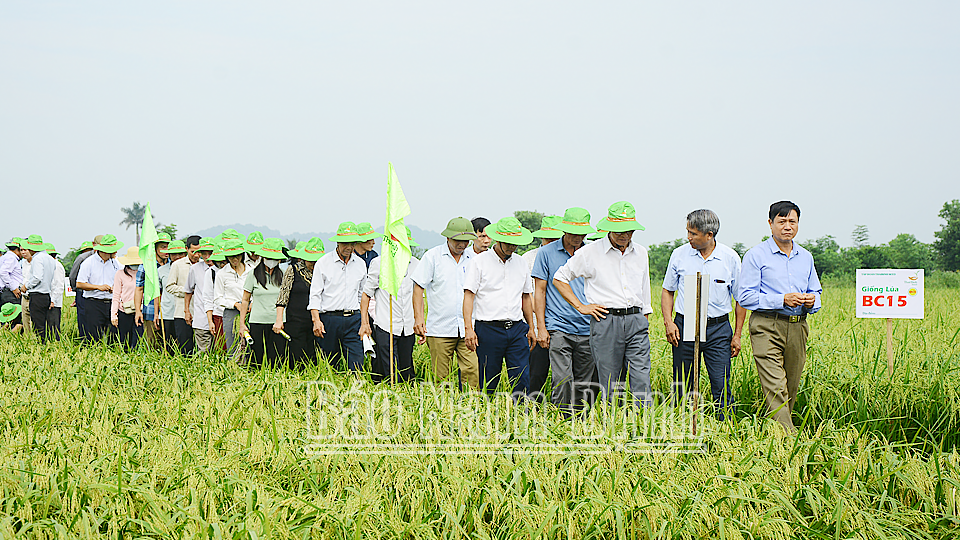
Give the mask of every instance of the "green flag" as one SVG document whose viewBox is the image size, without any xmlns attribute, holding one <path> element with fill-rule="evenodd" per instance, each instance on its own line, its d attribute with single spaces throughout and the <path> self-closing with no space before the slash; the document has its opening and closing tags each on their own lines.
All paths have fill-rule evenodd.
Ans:
<svg viewBox="0 0 960 540">
<path fill-rule="evenodd" d="M 393 296 L 398 297 L 400 284 L 405 275 L 411 256 L 411 250 L 405 225 L 403 219 L 410 214 L 410 208 L 406 200 L 392 164 L 388 162 L 388 175 L 386 217 L 383 244 L 383 249 L 379 281 L 379 286 Z"/>
<path fill-rule="evenodd" d="M 150 204 L 148 201 L 145 211 L 142 226 L 142 233 L 139 248 L 139 254 L 143 263 L 145 276 L 144 287 L 144 302 L 150 302 L 161 294 L 158 277 L 155 244 L 158 240 L 158 235 L 154 225 L 150 208 Z"/>
</svg>

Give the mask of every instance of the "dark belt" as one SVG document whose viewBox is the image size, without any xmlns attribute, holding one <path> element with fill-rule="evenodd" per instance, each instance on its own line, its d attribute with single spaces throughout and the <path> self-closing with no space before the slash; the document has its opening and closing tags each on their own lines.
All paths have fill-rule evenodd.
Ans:
<svg viewBox="0 0 960 540">
<path fill-rule="evenodd" d="M 786 321 L 792 323 L 800 322 L 805 320 L 808 314 L 794 315 L 787 315 L 776 312 L 764 311 L 753 311 L 754 314 L 773 319 Z"/>
<path fill-rule="evenodd" d="M 629 308 L 607 308 L 607 312 L 611 315 L 622 316 L 635 314 L 639 314 L 642 311 L 640 307 L 631 307 Z"/>
<path fill-rule="evenodd" d="M 494 321 L 477 320 L 476 323 L 481 324 L 498 327 L 499 328 L 508 329 L 515 325 L 519 325 L 522 321 L 506 320 L 492 320 Z"/>
<path fill-rule="evenodd" d="M 110 299 L 90 298 L 84 297 L 84 300 L 96 301 L 99 302 L 110 303 L 113 301 Z"/>
<path fill-rule="evenodd" d="M 707 318 L 707 325 L 708 327 L 729 322 L 729 314 L 721 316 Z M 685 316 L 682 314 L 677 314 L 676 317 L 678 320 L 683 321 Z"/>
<path fill-rule="evenodd" d="M 353 316 L 355 314 L 359 314 L 359 310 L 336 310 L 332 311 L 326 311 L 322 312 L 322 315 L 338 316 L 349 317 Z"/>
</svg>

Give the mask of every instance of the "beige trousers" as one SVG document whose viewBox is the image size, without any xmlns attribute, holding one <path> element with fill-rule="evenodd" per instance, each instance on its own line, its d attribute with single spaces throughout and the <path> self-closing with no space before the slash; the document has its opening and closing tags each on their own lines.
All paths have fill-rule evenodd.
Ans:
<svg viewBox="0 0 960 540">
<path fill-rule="evenodd" d="M 29 300 L 26 294 L 21 294 L 22 318 L 21 316 L 22 323 L 25 333 L 29 334 L 33 331 L 32 322 L 30 315 Z"/>
<path fill-rule="evenodd" d="M 470 351 L 465 342 L 465 338 L 451 337 L 433 337 L 427 336 L 427 345 L 430 351 L 433 370 L 437 381 L 446 381 L 450 375 L 453 357 L 456 352 L 460 375 L 460 381 L 475 390 L 479 390 L 479 371 L 478 358 L 475 351 Z"/>
<path fill-rule="evenodd" d="M 792 418 L 792 414 L 806 358 L 806 345 L 809 329 L 806 320 L 793 323 L 755 314 L 751 314 L 749 322 L 750 337 L 759 380 L 770 416 L 781 424 L 788 434 L 796 431 Z"/>
</svg>

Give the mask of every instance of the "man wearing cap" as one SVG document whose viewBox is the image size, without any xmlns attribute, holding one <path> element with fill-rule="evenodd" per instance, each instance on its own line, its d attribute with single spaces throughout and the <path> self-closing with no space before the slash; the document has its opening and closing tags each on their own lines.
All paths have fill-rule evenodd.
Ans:
<svg viewBox="0 0 960 540">
<path fill-rule="evenodd" d="M 100 242 L 94 245 L 95 255 L 87 257 L 82 263 L 77 278 L 78 296 L 82 290 L 85 312 L 85 338 L 94 341 L 100 341 L 107 333 L 112 331 L 110 311 L 115 273 L 122 268 L 115 258 L 116 253 L 124 244 L 118 241 L 114 235 L 108 234 L 102 236 Z"/>
<path fill-rule="evenodd" d="M 646 405 L 652 402 L 650 383 L 650 349 L 648 316 L 653 311 L 651 306 L 647 250 L 632 240 L 634 231 L 645 229 L 636 220 L 634 206 L 622 200 L 610 206 L 606 217 L 599 222 L 598 228 L 609 232 L 604 238 L 580 248 L 555 274 L 553 282 L 561 296 L 582 314 L 592 316 L 590 336 L 591 349 L 596 363 L 601 390 L 608 401 L 613 402 L 628 376 L 630 393 L 635 401 Z M 574 294 L 570 284 L 577 277 L 583 277 L 585 303 Z"/>
<path fill-rule="evenodd" d="M 155 349 L 159 349 L 161 345 L 160 332 L 161 321 L 156 312 L 162 297 L 158 297 L 148 301 L 144 301 L 144 290 L 146 283 L 146 273 L 143 263 L 138 268 L 135 279 L 135 303 L 136 308 L 135 319 L 135 325 L 144 327 L 143 336 L 147 343 Z M 158 239 L 154 245 L 156 261 L 158 272 L 158 284 L 160 271 L 166 258 L 166 250 L 169 246 L 170 236 L 166 233 L 158 233 Z"/>
<path fill-rule="evenodd" d="M 0 307 L 9 304 L 16 304 L 19 308 L 21 301 L 20 297 L 21 293 L 20 288 L 23 282 L 23 275 L 20 262 L 21 256 L 21 238 L 14 238 L 6 243 L 7 250 L 0 259 Z M 12 320 L 11 326 L 21 325 L 21 309 L 16 309 L 16 314 Z"/>
<path fill-rule="evenodd" d="M 76 310 L 78 330 L 78 335 L 82 341 L 86 336 L 85 327 L 85 305 L 83 292 L 77 288 L 77 278 L 79 274 L 79 270 L 83 262 L 93 254 L 93 246 L 100 241 L 103 235 L 97 235 L 93 241 L 83 241 L 79 249 L 79 253 L 74 259 L 69 277 L 70 287 L 75 292 L 74 303 Z"/>
<path fill-rule="evenodd" d="M 700 375 L 693 373 L 694 342 L 682 340 L 685 323 L 694 324 L 692 315 L 689 320 L 684 317 L 684 295 L 696 292 L 684 290 L 684 276 L 700 273 L 709 275 L 709 283 L 701 283 L 701 290 L 708 289 L 709 304 L 706 316 L 706 339 L 699 348 L 709 377 L 712 397 L 717 409 L 717 418 L 722 419 L 731 413 L 734 404 L 730 382 L 731 370 L 731 358 L 737 356 L 740 350 L 740 336 L 747 311 L 736 304 L 736 333 L 732 329 L 728 318 L 736 296 L 741 264 L 739 255 L 732 249 L 715 241 L 720 227 L 719 218 L 712 210 L 700 209 L 687 214 L 686 222 L 688 243 L 677 248 L 672 252 L 663 281 L 661 296 L 661 306 L 667 340 L 673 347 L 673 382 L 675 398 L 693 390 L 693 378 Z"/>
<path fill-rule="evenodd" d="M 470 258 L 467 253 L 470 240 L 477 239 L 471 222 L 463 217 L 457 217 L 450 220 L 441 234 L 446 238 L 446 242 L 426 251 L 411 276 L 413 283 L 414 333 L 420 336 L 420 344 L 425 341 L 430 351 L 432 369 L 438 381 L 445 381 L 450 374 L 452 361 L 455 353 L 459 369 L 459 382 L 473 389 L 479 389 L 479 370 L 476 352 L 467 346 L 465 340 L 466 335 L 463 313 L 464 280 Z M 430 307 L 429 313 L 425 319 L 424 294 Z"/>
<path fill-rule="evenodd" d="M 185 302 L 184 297 L 191 266 L 200 260 L 199 250 L 201 237 L 194 235 L 187 238 L 185 242 L 186 248 L 186 256 L 173 263 L 165 286 L 166 290 L 173 294 L 176 300 L 174 311 L 174 321 L 175 339 L 179 353 L 185 356 L 193 352 L 193 329 L 186 319 Z"/>
<path fill-rule="evenodd" d="M 472 243 L 471 249 L 467 252 L 469 259 L 484 252 L 491 246 L 491 238 L 486 234 L 486 229 L 491 223 L 486 217 L 476 217 L 470 221 L 474 231 L 475 237 Z"/>
<path fill-rule="evenodd" d="M 529 364 L 530 370 L 530 393 L 537 401 L 542 403 L 551 393 L 550 388 L 545 388 L 550 366 L 549 350 L 547 346 L 541 346 L 539 341 L 538 324 L 534 324 L 533 328 L 538 341 L 530 352 Z M 541 246 L 523 253 L 521 257 L 528 265 L 528 269 L 532 271 L 538 254 L 542 247 L 549 245 L 564 235 L 557 227 L 561 220 L 561 216 L 543 216 L 541 220 L 541 226 L 539 230 L 533 232 L 533 237 L 541 240 Z M 537 289 L 535 280 L 532 298 L 536 318 L 536 307 L 542 295 Z"/>
<path fill-rule="evenodd" d="M 171 240 L 163 252 L 166 257 L 164 264 L 158 268 L 158 276 L 161 292 L 159 307 L 159 329 L 166 350 L 172 354 L 177 348 L 175 318 L 177 298 L 174 294 L 166 289 L 172 267 L 175 262 L 186 257 L 187 250 L 184 242 L 180 240 Z"/>
<path fill-rule="evenodd" d="M 806 318 L 820 309 L 822 288 L 815 268 L 813 255 L 794 241 L 799 226 L 800 208 L 790 201 L 780 201 L 770 205 L 768 222 L 772 237 L 752 248 L 745 254 L 739 279 L 737 299 L 742 307 L 753 312 L 750 318 L 749 329 L 754 359 L 769 414 L 790 434 L 796 431 L 792 415 L 806 357 L 806 343 L 809 330 Z"/>
<path fill-rule="evenodd" d="M 598 376 L 590 345 L 590 317 L 580 313 L 563 299 L 553 281 L 555 274 L 583 245 L 585 235 L 593 232 L 590 222 L 590 214 L 583 208 L 574 207 L 566 210 L 563 217 L 554 227 L 562 232 L 561 240 L 539 249 L 531 274 L 534 280 L 535 298 L 534 305 L 538 328 L 538 345 L 548 349 L 553 386 L 550 399 L 566 417 L 584 410 L 595 401 Z M 579 277 L 569 281 L 573 293 L 581 303 L 586 303 L 583 278 Z"/>
<path fill-rule="evenodd" d="M 347 367 L 356 374 L 362 371 L 364 358 L 360 335 L 361 318 L 360 311 L 360 293 L 366 277 L 366 266 L 361 258 L 355 254 L 355 246 L 359 238 L 355 223 L 344 222 L 339 225 L 336 235 L 330 240 L 338 245 L 335 250 L 322 256 L 315 265 L 310 287 L 310 300 L 308 305 L 313 325 L 313 332 L 323 353 L 332 362 L 336 360 L 342 365 L 342 359 L 345 354 Z"/>
<path fill-rule="evenodd" d="M 65 291 L 66 277 L 65 269 L 59 259 L 57 249 L 50 243 L 46 243 L 46 252 L 54 259 L 55 267 L 53 283 L 51 289 L 51 299 L 50 314 L 48 320 L 48 334 L 52 333 L 53 339 L 60 340 L 61 328 L 62 309 Z"/>
<path fill-rule="evenodd" d="M 191 266 L 184 292 L 184 299 L 185 321 L 192 327 L 195 344 L 195 350 L 200 353 L 208 352 L 212 342 L 212 335 L 207 314 L 207 308 L 202 297 L 205 285 L 204 278 L 207 271 L 212 265 L 214 261 L 209 261 L 216 247 L 213 238 L 202 238 L 199 243 L 198 254 L 200 259 Z"/>
<path fill-rule="evenodd" d="M 515 217 L 506 217 L 487 227 L 486 233 L 494 244 L 492 248 L 474 257 L 469 265 L 464 281 L 463 315 L 466 329 L 466 345 L 477 352 L 483 386 L 490 395 L 498 389 L 501 371 L 506 362 L 508 377 L 513 384 L 513 396 L 525 396 L 529 391 L 529 352 L 536 342 L 531 297 L 533 288 L 529 269 L 524 261 L 514 254 L 518 246 L 529 244 L 533 238 L 532 233 L 523 227 Z"/>
<path fill-rule="evenodd" d="M 394 373 L 397 380 L 408 381 L 414 379 L 413 352 L 415 340 L 413 329 L 414 325 L 413 295 L 414 283 L 411 276 L 416 269 L 419 261 L 416 257 L 411 256 L 405 275 L 400 284 L 399 297 L 394 297 L 379 286 L 380 270 L 382 258 L 377 257 L 370 264 L 365 281 L 361 303 L 361 336 L 372 336 L 375 343 L 376 353 L 372 361 L 372 378 L 374 382 L 394 380 Z M 376 300 L 376 315 L 372 324 L 368 315 L 371 298 Z M 417 246 L 408 227 L 407 232 L 409 245 L 413 247 Z M 390 361 L 390 339 L 394 342 L 394 361 Z M 392 335 L 391 332 L 391 298 L 392 300 Z"/>
<path fill-rule="evenodd" d="M 46 246 L 40 235 L 29 235 L 23 246 L 31 256 L 31 267 L 30 276 L 21 287 L 21 291 L 28 296 L 30 307 L 30 316 L 33 328 L 44 343 L 54 336 L 54 332 L 48 332 L 51 306 L 51 293 L 57 264 L 45 250 Z"/>
</svg>

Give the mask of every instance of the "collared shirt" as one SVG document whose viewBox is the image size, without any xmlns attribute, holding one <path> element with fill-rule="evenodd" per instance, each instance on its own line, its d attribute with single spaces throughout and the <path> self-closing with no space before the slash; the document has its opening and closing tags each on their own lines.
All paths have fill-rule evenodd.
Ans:
<svg viewBox="0 0 960 540">
<path fill-rule="evenodd" d="M 88 258 L 96 252 L 91 250 L 80 254 L 75 258 L 69 277 L 71 288 L 76 291 L 77 289 L 77 280 L 82 263 Z"/>
<path fill-rule="evenodd" d="M 822 288 L 814 264 L 813 256 L 795 241 L 789 257 L 780 250 L 774 239 L 771 238 L 753 247 L 745 254 L 739 280 L 737 300 L 744 309 L 751 310 L 775 311 L 785 315 L 797 315 L 816 312 L 820 309 Z M 788 307 L 783 304 L 785 293 L 813 293 L 816 297 L 813 308 L 807 308 L 802 305 L 795 307 Z"/>
<path fill-rule="evenodd" d="M 317 310 L 321 312 L 347 310 L 360 310 L 359 296 L 366 277 L 366 265 L 360 257 L 353 253 L 345 264 L 335 250 L 324 255 L 316 262 L 311 282 L 310 295 L 308 310 Z"/>
<path fill-rule="evenodd" d="M 35 253 L 31 262 L 31 273 L 30 277 L 25 284 L 28 294 L 37 293 L 51 294 L 56 265 L 54 258 L 44 251 Z"/>
<path fill-rule="evenodd" d="M 215 303 L 214 288 L 217 274 L 219 270 L 215 265 L 207 268 L 203 280 L 204 285 L 202 289 L 202 297 L 204 308 L 206 312 L 212 312 L 212 316 L 218 316 L 222 317 L 223 313 L 223 308 Z M 202 316 L 206 319 L 206 313 Z"/>
<path fill-rule="evenodd" d="M 51 302 L 53 307 L 62 309 L 64 296 L 66 291 L 65 287 L 66 281 L 66 276 L 65 269 L 59 260 L 55 259 L 54 261 L 56 265 L 54 275 L 53 284 L 51 288 Z"/>
<path fill-rule="evenodd" d="M 108 258 L 105 262 L 98 252 L 95 256 L 88 257 L 82 264 L 76 281 L 94 285 L 108 285 L 113 286 L 115 274 L 121 267 L 114 257 Z M 83 290 L 83 297 L 93 299 L 112 300 L 112 291 L 89 290 Z"/>
<path fill-rule="evenodd" d="M 131 275 L 127 273 L 126 268 L 122 267 L 115 274 L 112 293 L 112 299 L 110 311 L 111 320 L 118 319 L 118 315 L 121 310 L 126 314 L 126 309 L 135 309 L 134 303 L 136 286 L 135 273 Z"/>
<path fill-rule="evenodd" d="M 546 281 L 545 308 L 545 326 L 548 331 L 560 331 L 568 334 L 582 336 L 590 336 L 590 316 L 581 314 L 562 297 L 553 282 L 555 272 L 572 257 L 563 247 L 563 242 L 559 240 L 539 248 L 532 272 L 532 278 L 540 279 Z M 570 281 L 570 285 L 576 297 L 583 303 L 587 303 L 584 291 L 584 280 L 581 276 Z"/>
<path fill-rule="evenodd" d="M 144 298 L 144 304 L 142 308 L 142 311 L 144 319 L 150 321 L 154 320 L 155 316 L 155 308 L 154 301 L 148 300 Z M 145 287 L 145 272 L 144 265 L 142 264 L 138 266 L 135 278 L 135 286 L 139 288 Z M 158 265 L 158 275 L 159 271 L 160 265 Z"/>
<path fill-rule="evenodd" d="M 371 263 L 374 259 L 378 258 L 378 253 L 374 250 L 369 250 L 362 255 L 358 255 L 364 262 L 368 270 L 369 270 Z"/>
<path fill-rule="evenodd" d="M 175 297 L 174 319 L 185 319 L 185 308 L 184 299 L 185 289 L 189 275 L 191 264 L 188 257 L 183 257 L 173 263 L 164 289 L 168 291 Z"/>
<path fill-rule="evenodd" d="M 464 337 L 463 303 L 464 279 L 472 257 L 466 254 L 472 249 L 467 248 L 461 256 L 459 261 L 455 261 L 446 242 L 427 251 L 411 276 L 412 280 L 425 290 L 428 306 L 426 322 L 427 335 L 433 337 Z"/>
<path fill-rule="evenodd" d="M 619 309 L 639 307 L 645 316 L 653 311 L 650 301 L 648 258 L 646 249 L 632 240 L 623 253 L 611 244 L 608 235 L 599 240 L 581 247 L 555 274 L 555 279 L 568 284 L 576 277 L 583 277 L 585 281 L 584 293 L 588 303 Z"/>
<path fill-rule="evenodd" d="M 191 311 L 193 319 L 191 324 L 193 328 L 204 330 L 210 330 L 208 321 L 206 316 L 207 308 L 203 300 L 204 284 L 205 286 L 204 277 L 209 267 L 205 261 L 202 259 L 192 265 L 188 274 L 187 283 L 184 289 L 185 294 L 192 294 L 191 301 Z"/>
<path fill-rule="evenodd" d="M 166 289 L 165 285 L 168 279 L 173 264 L 168 260 L 158 268 L 158 278 L 161 290 L 160 308 L 162 320 L 173 320 L 176 306 L 176 297 Z"/>
<path fill-rule="evenodd" d="M 247 275 L 250 271 L 245 265 L 243 274 L 238 274 L 229 263 L 218 272 L 214 285 L 214 303 L 224 309 L 236 309 L 235 305 L 242 302 L 243 290 Z"/>
<path fill-rule="evenodd" d="M 0 288 L 6 288 L 13 290 L 19 287 L 23 282 L 23 275 L 19 257 L 12 251 L 7 250 L 0 258 Z"/>
<path fill-rule="evenodd" d="M 526 263 L 520 256 L 512 255 L 504 262 L 493 248 L 473 257 L 464 280 L 464 289 L 473 292 L 476 296 L 474 303 L 473 318 L 478 321 L 500 321 L 505 320 L 516 321 L 523 320 L 522 300 L 523 294 L 531 294 L 533 289 L 529 269 Z"/>
<path fill-rule="evenodd" d="M 413 336 L 414 318 L 412 299 L 414 283 L 410 277 L 416 269 L 419 262 L 415 257 L 411 258 L 404 277 L 401 281 L 399 291 L 399 298 L 393 296 L 393 335 L 402 336 Z M 363 289 L 363 293 L 376 300 L 376 309 L 374 319 L 374 323 L 385 332 L 390 333 L 390 303 L 391 295 L 379 287 L 379 277 L 382 258 L 378 257 L 372 261 L 368 270 Z"/>
<path fill-rule="evenodd" d="M 709 302 L 707 317 L 711 318 L 725 315 L 732 311 L 732 300 L 736 297 L 741 265 L 740 257 L 735 251 L 721 243 L 717 243 L 711 255 L 706 259 L 688 243 L 678 247 L 672 252 L 664 278 L 662 288 L 668 291 L 676 291 L 675 300 L 675 312 L 684 315 L 684 276 L 694 275 L 698 272 L 709 274 L 710 279 Z"/>
<path fill-rule="evenodd" d="M 22 282 L 25 286 L 27 282 L 31 280 L 31 262 L 24 257 L 20 261 L 21 272 L 23 277 Z M 29 290 L 23 295 L 29 296 Z"/>
</svg>

